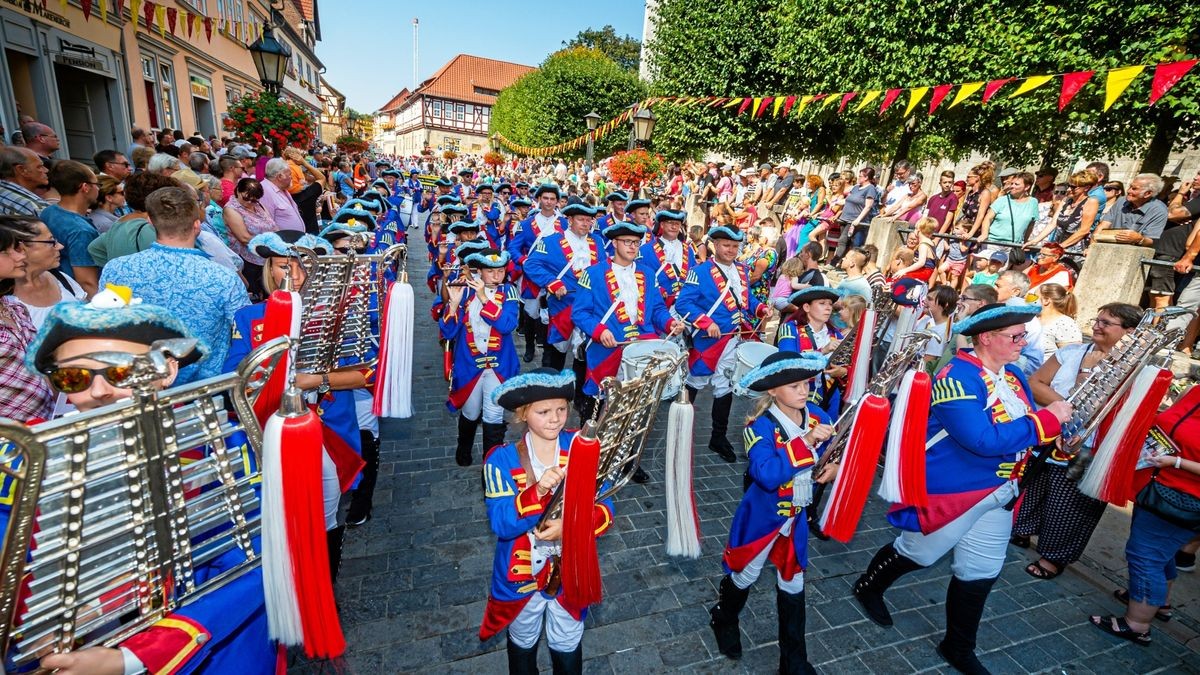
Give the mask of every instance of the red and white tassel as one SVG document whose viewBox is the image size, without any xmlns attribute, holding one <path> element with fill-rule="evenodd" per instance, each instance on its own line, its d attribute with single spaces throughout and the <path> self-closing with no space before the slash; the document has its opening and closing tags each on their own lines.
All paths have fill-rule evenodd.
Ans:
<svg viewBox="0 0 1200 675">
<path fill-rule="evenodd" d="M 1146 365 L 1139 371 L 1128 391 L 1109 414 L 1102 426 L 1102 433 L 1098 434 L 1091 462 L 1078 483 L 1078 488 L 1083 494 L 1119 506 L 1124 506 L 1130 497 L 1132 480 L 1140 452 L 1158 409 L 1172 382 L 1171 370 Z"/>
<path fill-rule="evenodd" d="M 694 408 L 688 399 L 686 389 L 682 389 L 676 400 L 671 404 L 668 417 L 665 482 L 667 521 L 666 554 L 672 556 L 680 556 L 694 559 L 699 557 L 701 552 L 701 542 L 698 515 L 696 509 L 693 490 L 693 440 Z"/>
<path fill-rule="evenodd" d="M 280 290 L 276 290 L 270 294 L 266 302 L 263 327 L 260 344 L 285 336 L 295 339 L 299 337 L 302 312 L 302 301 L 299 293 Z M 278 410 L 293 366 L 291 362 L 291 352 L 287 351 L 282 357 L 266 383 L 261 390 L 253 405 L 256 417 L 260 426 L 264 425 L 269 417 Z"/>
<path fill-rule="evenodd" d="M 878 314 L 876 310 L 869 306 L 864 310 L 857 329 L 851 360 L 848 366 L 846 403 L 852 404 L 864 395 L 869 381 L 874 338 L 878 319 Z"/>
<path fill-rule="evenodd" d="M 843 543 L 849 542 L 856 529 L 868 496 L 886 433 L 890 408 L 887 399 L 870 393 L 861 398 L 855 411 L 847 445 L 820 520 L 821 529 L 827 535 Z"/>
<path fill-rule="evenodd" d="M 594 513 L 600 445 L 598 440 L 591 432 L 591 422 L 573 438 L 570 448 L 564 488 L 562 519 L 562 535 L 561 576 L 564 607 L 584 608 L 599 602 L 602 596 L 601 578 L 596 543 Z"/>
<path fill-rule="evenodd" d="M 268 624 L 272 638 L 286 645 L 303 645 L 306 655 L 313 658 L 336 658 L 345 652 L 345 643 L 334 599 L 329 562 L 324 512 L 322 423 L 316 414 L 302 404 L 299 391 L 293 388 L 284 393 L 283 408 L 269 418 L 264 430 L 263 495 L 262 522 L 264 586 L 267 602 Z M 284 446 L 287 450 L 286 461 L 283 456 Z"/>
<path fill-rule="evenodd" d="M 910 370 L 904 376 L 896 396 L 888 430 L 884 470 L 878 494 L 887 501 L 912 506 L 925 506 L 927 502 L 925 474 L 925 451 L 929 404 L 931 393 L 931 381 L 927 373 L 922 370 Z"/>
<path fill-rule="evenodd" d="M 401 279 L 390 286 L 382 313 L 378 364 L 376 374 L 372 411 L 377 417 L 406 418 L 413 416 L 412 395 L 412 370 L 415 300 L 412 287 L 408 284 L 406 275 L 402 274 Z"/>
</svg>

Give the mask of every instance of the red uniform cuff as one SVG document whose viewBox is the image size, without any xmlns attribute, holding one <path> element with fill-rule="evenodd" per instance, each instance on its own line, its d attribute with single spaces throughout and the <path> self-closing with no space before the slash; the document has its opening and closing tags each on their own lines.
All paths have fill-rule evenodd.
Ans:
<svg viewBox="0 0 1200 675">
<path fill-rule="evenodd" d="M 172 614 L 126 640 L 120 646 L 126 648 L 138 658 L 151 674 L 158 675 L 170 675 L 176 672 L 211 638 L 211 634 L 200 624 L 185 617 Z"/>
<path fill-rule="evenodd" d="M 704 315 L 701 315 L 693 322 L 696 327 L 701 330 L 707 330 L 708 327 L 713 324 L 713 320 L 709 317 Z"/>
<path fill-rule="evenodd" d="M 1038 444 L 1041 445 L 1047 444 L 1055 440 L 1061 433 L 1061 424 L 1056 416 L 1046 409 L 1035 411 L 1029 415 L 1034 424 L 1038 439 Z"/>
<path fill-rule="evenodd" d="M 766 316 L 770 311 L 770 306 L 766 304 L 760 304 L 756 312 L 756 316 L 761 317 Z"/>
<path fill-rule="evenodd" d="M 516 502 L 516 507 L 519 517 L 523 518 L 536 515 L 540 515 L 544 509 L 544 503 L 537 495 L 537 484 L 534 483 L 517 495 Z"/>
<path fill-rule="evenodd" d="M 494 300 L 489 300 L 488 302 L 482 305 L 480 314 L 485 318 L 494 321 L 500 317 L 502 310 L 502 305 L 495 303 Z"/>
<path fill-rule="evenodd" d="M 606 330 L 608 330 L 607 325 L 601 324 L 592 332 L 591 336 L 592 340 L 597 343 L 600 343 L 601 337 Z"/>
<path fill-rule="evenodd" d="M 560 279 L 555 279 L 546 286 L 546 290 L 550 293 L 556 293 L 560 289 L 566 289 L 565 285 Z"/>
<path fill-rule="evenodd" d="M 787 442 L 785 446 L 789 462 L 793 468 L 798 469 L 812 466 L 815 462 L 812 452 L 802 438 L 798 437 Z"/>
</svg>

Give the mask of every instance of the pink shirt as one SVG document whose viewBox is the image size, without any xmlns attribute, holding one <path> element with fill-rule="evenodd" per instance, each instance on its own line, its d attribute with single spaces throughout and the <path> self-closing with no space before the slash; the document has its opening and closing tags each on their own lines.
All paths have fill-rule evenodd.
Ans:
<svg viewBox="0 0 1200 675">
<path fill-rule="evenodd" d="M 294 200 L 287 191 L 282 190 L 269 180 L 265 180 L 261 183 L 264 193 L 260 203 L 267 211 L 278 230 L 292 230 L 305 231 L 305 226 Z"/>
</svg>

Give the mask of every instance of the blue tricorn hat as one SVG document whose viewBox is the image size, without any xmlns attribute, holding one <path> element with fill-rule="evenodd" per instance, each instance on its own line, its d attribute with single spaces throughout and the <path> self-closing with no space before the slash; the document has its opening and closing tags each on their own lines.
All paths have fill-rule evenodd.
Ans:
<svg viewBox="0 0 1200 675">
<path fill-rule="evenodd" d="M 511 259 L 510 254 L 506 251 L 501 251 L 491 248 L 486 248 L 477 252 L 469 253 L 463 261 L 467 265 L 476 269 L 502 269 L 506 268 Z"/>
<path fill-rule="evenodd" d="M 655 215 L 655 222 L 659 223 L 664 220 L 672 220 L 681 222 L 686 222 L 687 215 L 684 211 L 660 210 Z"/>
<path fill-rule="evenodd" d="M 581 203 L 571 204 L 562 209 L 562 215 L 566 217 L 579 216 L 590 216 L 594 217 L 600 213 L 599 209 L 593 208 Z"/>
<path fill-rule="evenodd" d="M 728 240 L 738 242 L 742 242 L 746 239 L 744 233 L 739 230 L 735 230 L 724 226 L 717 226 L 708 231 L 708 237 L 715 240 L 720 239 Z"/>
<path fill-rule="evenodd" d="M 630 200 L 629 196 L 625 193 L 621 191 L 616 191 L 607 195 L 604 199 L 606 203 L 610 203 L 616 201 L 629 202 Z"/>
<path fill-rule="evenodd" d="M 551 193 L 560 198 L 562 194 L 558 186 L 551 183 L 544 183 L 537 186 L 532 195 L 535 200 L 545 193 Z"/>
<path fill-rule="evenodd" d="M 611 240 L 623 236 L 634 236 L 640 238 L 644 237 L 648 230 L 644 227 L 635 223 L 626 221 L 620 221 L 603 229 L 601 233 L 604 237 Z"/>
<path fill-rule="evenodd" d="M 739 383 L 742 387 L 755 391 L 764 392 L 774 388 L 810 379 L 823 372 L 827 364 L 827 357 L 819 352 L 809 351 L 802 353 L 791 351 L 780 351 L 767 356 L 760 365 L 746 374 Z"/>
<path fill-rule="evenodd" d="M 975 336 L 983 333 L 998 330 L 1015 325 L 1024 324 L 1041 314 L 1041 307 L 1037 305 L 1008 305 L 1001 303 L 991 303 L 982 307 L 970 316 L 955 323 L 954 328 L 955 332 L 968 336 Z"/>
<path fill-rule="evenodd" d="M 493 402 L 508 410 L 513 411 L 525 405 L 545 400 L 560 399 L 572 400 L 574 396 L 575 382 L 575 375 L 571 370 L 556 371 L 550 368 L 540 368 L 530 372 L 517 375 L 508 379 L 492 393 Z"/>
<path fill-rule="evenodd" d="M 447 224 L 446 228 L 450 233 L 458 234 L 467 230 L 475 230 L 477 231 L 481 229 L 481 224 L 472 220 L 468 220 L 464 218 L 464 219 Z"/>
<path fill-rule="evenodd" d="M 825 299 L 836 301 L 841 298 L 841 293 L 836 289 L 826 286 L 811 286 L 794 292 L 788 299 L 788 303 L 800 308 L 805 303 L 809 303 L 818 300 Z"/>
<path fill-rule="evenodd" d="M 323 254 L 329 254 L 333 251 L 328 242 L 313 235 L 295 230 L 278 230 L 280 231 L 267 232 L 256 235 L 247 243 L 247 248 L 263 258 L 274 257 L 297 257 L 298 253 L 294 247 L 305 247 Z"/>
<path fill-rule="evenodd" d="M 530 200 L 523 198 L 516 198 L 511 201 L 509 205 L 513 208 L 524 207 L 532 207 L 532 203 Z"/>
<path fill-rule="evenodd" d="M 332 222 L 351 226 L 360 225 L 370 229 L 375 229 L 377 223 L 373 215 L 367 210 L 357 207 L 344 207 L 335 214 Z"/>
<path fill-rule="evenodd" d="M 434 183 L 435 186 L 448 188 L 453 186 L 453 183 L 447 178 L 443 177 L 439 177 Z"/>
<path fill-rule="evenodd" d="M 439 196 L 436 200 L 436 204 L 439 206 L 444 206 L 452 204 L 460 204 L 461 200 L 456 195 L 450 194 Z"/>
<path fill-rule="evenodd" d="M 457 259 L 461 261 L 471 254 L 484 251 L 490 249 L 490 245 L 484 238 L 480 238 L 461 243 L 455 249 L 455 255 Z"/>
<path fill-rule="evenodd" d="M 368 228 L 363 224 L 356 221 L 350 222 L 335 222 L 331 223 L 321 230 L 318 236 L 331 242 L 336 239 L 353 234 L 367 232 Z"/>
<path fill-rule="evenodd" d="M 452 203 L 444 206 L 441 211 L 444 215 L 459 215 L 466 216 L 469 210 L 466 205 L 459 203 Z"/>
<path fill-rule="evenodd" d="M 626 205 L 626 212 L 632 213 L 634 211 L 641 208 L 651 208 L 651 201 L 644 199 L 635 199 L 630 201 Z"/>
</svg>

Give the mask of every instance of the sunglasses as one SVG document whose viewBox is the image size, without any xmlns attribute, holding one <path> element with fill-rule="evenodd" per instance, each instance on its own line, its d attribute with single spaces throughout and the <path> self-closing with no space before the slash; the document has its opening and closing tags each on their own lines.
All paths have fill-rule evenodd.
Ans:
<svg viewBox="0 0 1200 675">
<path fill-rule="evenodd" d="M 103 368 L 91 368 L 66 366 L 55 368 L 47 373 L 48 380 L 53 389 L 64 394 L 71 394 L 84 391 L 89 388 L 96 376 L 101 376 L 111 385 L 121 387 L 132 374 L 134 369 L 130 366 L 111 366 Z"/>
</svg>

